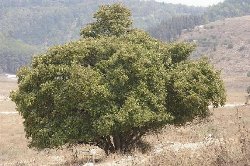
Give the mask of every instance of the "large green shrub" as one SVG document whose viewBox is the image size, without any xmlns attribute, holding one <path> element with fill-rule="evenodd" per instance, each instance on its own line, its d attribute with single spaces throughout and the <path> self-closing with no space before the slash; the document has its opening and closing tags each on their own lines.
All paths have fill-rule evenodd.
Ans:
<svg viewBox="0 0 250 166">
<path fill-rule="evenodd" d="M 153 131 L 169 123 L 180 123 L 190 120 L 196 116 L 203 116 L 207 114 L 208 105 L 212 104 L 216 107 L 225 103 L 225 91 L 218 72 L 205 61 L 191 62 L 187 60 L 194 47 L 186 43 L 174 44 L 167 44 L 154 39 L 144 32 L 131 28 L 129 11 L 122 6 L 116 5 L 102 7 L 95 16 L 97 22 L 89 25 L 82 31 L 82 39 L 64 45 L 51 48 L 43 55 L 37 56 L 33 59 L 31 68 L 26 67 L 21 69 L 17 74 L 19 87 L 11 96 L 12 100 L 17 104 L 17 109 L 23 117 L 26 135 L 30 140 L 30 146 L 42 149 L 58 147 L 67 144 L 92 143 L 102 148 L 107 152 L 126 151 L 139 141 L 142 135 L 149 131 Z M 108 23 L 112 23 L 111 29 Z"/>
</svg>

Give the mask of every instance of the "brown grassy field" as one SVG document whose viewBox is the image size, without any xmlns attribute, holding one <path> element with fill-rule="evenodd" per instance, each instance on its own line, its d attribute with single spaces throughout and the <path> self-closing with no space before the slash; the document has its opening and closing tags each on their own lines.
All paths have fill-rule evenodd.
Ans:
<svg viewBox="0 0 250 166">
<path fill-rule="evenodd" d="M 182 127 L 174 126 L 167 126 L 156 134 L 152 133 L 144 136 L 143 140 L 148 143 L 144 146 L 144 152 L 136 148 L 132 154 L 126 155 L 115 154 L 108 157 L 97 163 L 96 165 L 118 165 L 122 166 L 129 165 L 138 165 L 142 166 L 147 165 L 205 165 L 239 165 L 250 164 L 250 135 L 249 131 L 250 127 L 250 106 L 242 106 L 238 107 L 234 107 L 220 108 L 212 110 L 212 116 L 202 121 L 195 121 Z M 25 137 L 25 133 L 22 124 L 22 117 L 18 114 L 0 114 L 0 166 L 29 165 L 80 165 L 80 163 L 84 163 L 81 156 L 75 161 L 73 156 L 73 152 L 69 149 L 65 148 L 58 150 L 48 150 L 39 152 L 33 149 L 27 148 L 28 141 Z M 15 112 L 15 104 L 9 100 L 8 96 L 10 91 L 16 88 L 16 80 L 7 79 L 1 76 L 0 83 L 0 92 L 1 96 L 0 105 L 0 112 Z M 228 98 L 230 103 L 243 103 L 245 93 L 240 89 L 244 89 L 240 86 L 230 86 L 234 80 L 225 80 L 228 88 Z M 247 78 L 242 78 L 241 83 L 245 84 L 250 80 Z"/>
<path fill-rule="evenodd" d="M 125 161 L 121 160 L 125 157 L 121 157 L 112 162 L 113 165 L 125 165 L 154 166 L 177 165 L 190 165 L 194 166 L 207 165 L 248 165 L 250 164 L 250 137 L 249 133 L 250 125 L 250 109 L 249 105 L 244 107 L 239 107 L 237 112 L 237 108 L 222 108 L 214 110 L 212 116 L 206 120 L 194 122 L 181 127 L 171 126 L 167 126 L 157 134 L 150 134 L 144 137 L 145 141 L 149 142 L 152 148 L 145 154 L 138 152 L 125 158 Z M 111 162 L 107 162 L 108 165 Z"/>
</svg>

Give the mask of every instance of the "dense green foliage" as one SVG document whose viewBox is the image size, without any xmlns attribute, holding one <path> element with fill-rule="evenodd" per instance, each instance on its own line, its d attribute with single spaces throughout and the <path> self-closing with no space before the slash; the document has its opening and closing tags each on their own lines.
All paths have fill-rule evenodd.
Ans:
<svg viewBox="0 0 250 166">
<path fill-rule="evenodd" d="M 94 14 L 94 18 L 96 19 L 96 22 L 90 24 L 86 27 L 82 29 L 80 35 L 85 38 L 88 37 L 110 36 L 118 36 L 122 35 L 128 31 L 129 31 L 132 25 L 132 21 L 130 18 L 131 14 L 129 10 L 125 8 L 119 8 L 119 4 L 115 4 L 113 8 L 111 8 L 108 6 L 102 6 L 97 13 Z"/>
<path fill-rule="evenodd" d="M 190 53 L 194 50 L 194 46 L 186 43 L 174 44 L 167 44 L 154 39 L 143 31 L 132 29 L 128 10 L 119 4 L 111 6 L 103 6 L 95 15 L 96 21 L 85 28 L 91 32 L 96 31 L 95 35 L 86 35 L 84 30 L 81 39 L 64 45 L 52 47 L 44 54 L 34 58 L 31 67 L 22 68 L 18 73 L 18 90 L 12 93 L 11 98 L 17 104 L 17 109 L 23 117 L 26 136 L 31 139 L 30 146 L 38 148 L 50 148 L 59 147 L 66 144 L 92 143 L 104 149 L 106 153 L 118 151 L 127 151 L 140 140 L 141 136 L 149 131 L 153 131 L 169 123 L 181 123 L 191 120 L 197 116 L 206 116 L 210 104 L 216 107 L 225 103 L 225 91 L 218 72 L 205 61 L 191 62 L 187 60 Z M 118 23 L 110 29 L 109 22 Z M 109 31 L 102 32 L 97 25 Z M 99 21 L 105 23 L 100 26 Z M 109 17 L 103 17 L 108 13 Z M 113 17 L 117 14 L 121 17 Z"/>
<path fill-rule="evenodd" d="M 196 116 L 206 117 L 209 113 L 207 107 L 211 103 L 216 107 L 225 102 L 225 98 L 224 97 L 225 93 L 224 88 L 222 82 L 219 78 L 220 78 L 220 73 L 215 71 L 212 66 L 208 64 L 205 60 L 203 60 L 196 62 L 189 62 L 183 63 L 183 62 L 179 64 L 173 68 L 170 74 L 170 79 L 168 80 L 166 88 L 168 93 L 167 95 L 166 104 L 167 110 L 175 117 L 174 121 L 178 123 L 179 122 L 185 122 L 191 120 Z"/>
</svg>

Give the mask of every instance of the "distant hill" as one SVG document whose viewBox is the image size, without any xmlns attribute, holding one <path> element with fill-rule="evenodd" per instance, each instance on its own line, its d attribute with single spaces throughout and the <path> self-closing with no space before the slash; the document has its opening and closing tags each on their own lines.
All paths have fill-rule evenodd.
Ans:
<svg viewBox="0 0 250 166">
<path fill-rule="evenodd" d="M 250 0 L 225 0 L 224 2 L 208 7 L 204 13 L 193 15 L 194 14 L 181 15 L 175 16 L 171 18 L 166 18 L 159 24 L 150 27 L 148 31 L 149 31 L 151 35 L 155 37 L 164 41 L 173 41 L 181 35 L 182 30 L 192 30 L 195 26 L 205 24 L 210 22 L 227 18 L 242 16 L 246 15 L 250 15 Z"/>
<path fill-rule="evenodd" d="M 187 31 L 191 31 L 195 26 L 219 19 L 249 14 L 250 10 L 250 0 L 226 0 L 222 3 L 207 8 L 201 7 L 191 7 L 183 5 L 177 5 L 157 2 L 153 0 L 149 0 L 145 1 L 141 0 L 0 0 L 0 32 L 4 37 L 6 41 L 13 41 L 0 45 L 0 72 L 15 72 L 19 66 L 21 66 L 30 62 L 30 56 L 50 46 L 64 43 L 78 38 L 79 34 L 80 28 L 93 21 L 92 16 L 99 6 L 103 4 L 122 3 L 131 9 L 134 22 L 134 27 L 143 29 L 149 32 L 153 36 L 164 41 L 172 41 L 179 37 L 184 28 Z M 9 57 L 10 62 L 12 57 L 19 60 L 15 61 L 16 66 L 6 62 L 8 58 L 4 57 Z M 6 51 L 8 47 L 11 51 Z M 2 64 L 7 64 L 9 65 L 2 66 Z M 14 48 L 19 51 L 16 52 Z M 12 52 L 7 54 L 6 52 Z M 18 49 L 20 47 L 23 49 Z"/>
<path fill-rule="evenodd" d="M 205 12 L 205 8 L 195 7 L 191 7 L 180 5 L 169 4 L 152 1 L 128 0 L 0 0 L 0 33 L 5 34 L 5 38 L 10 38 L 7 40 L 15 40 L 25 45 L 26 50 L 18 49 L 18 53 L 6 54 L 0 54 L 0 63 L 1 71 L 8 72 L 15 72 L 17 68 L 16 67 L 24 64 L 21 59 L 19 64 L 20 65 L 2 66 L 2 63 L 6 61 L 7 57 L 11 56 L 16 57 L 15 59 L 21 55 L 24 55 L 30 57 L 30 52 L 34 53 L 33 48 L 40 50 L 47 47 L 67 42 L 78 38 L 79 36 L 80 28 L 93 21 L 92 19 L 93 13 L 99 8 L 97 7 L 103 4 L 110 4 L 118 2 L 122 3 L 126 6 L 131 9 L 134 22 L 134 27 L 145 29 L 153 25 L 159 24 L 163 20 L 177 15 L 200 14 Z M 12 47 L 12 42 L 7 42 L 10 44 L 6 47 Z M 29 62 L 30 58 L 26 58 L 25 62 Z M 2 53 L 7 51 L 2 48 Z M 1 45 L 0 47 L 0 53 L 1 51 Z"/>
<path fill-rule="evenodd" d="M 11 73 L 15 73 L 17 68 L 18 68 L 30 62 L 31 58 L 33 54 L 39 51 L 39 49 L 34 46 L 29 45 L 19 40 L 11 38 L 12 37 L 6 36 L 2 33 L 0 33 L 0 73 L 6 71 Z"/>
<path fill-rule="evenodd" d="M 213 22 L 202 26 L 198 26 L 191 32 L 187 31 L 183 32 L 179 40 L 180 41 L 184 41 L 193 42 L 197 44 L 197 50 L 193 53 L 193 58 L 199 58 L 202 56 L 208 57 L 211 61 L 218 69 L 222 70 L 222 74 L 225 81 L 226 81 L 227 87 L 235 87 L 240 89 L 244 93 L 248 85 L 249 87 L 249 81 L 247 84 L 243 81 L 247 78 L 247 74 L 250 70 L 250 16 L 241 16 L 243 17 L 230 18 Z"/>
<path fill-rule="evenodd" d="M 153 1 L 127 0 L 2 0 L 0 3 L 1 16 L 0 17 L 0 31 L 8 34 L 15 39 L 19 39 L 29 44 L 42 45 L 48 45 L 59 44 L 77 38 L 79 35 L 80 28 L 92 21 L 92 16 L 101 4 L 111 4 L 117 2 L 121 2 L 133 11 L 134 27 L 146 29 L 150 26 L 159 23 L 166 18 L 170 18 L 175 15 L 191 14 L 204 13 L 204 8 L 194 7 L 190 7 L 182 5 L 177 5 L 161 3 Z"/>
<path fill-rule="evenodd" d="M 210 6 L 205 13 L 205 17 L 206 21 L 210 22 L 211 21 L 220 20 L 226 18 L 237 17 L 246 15 L 250 15 L 250 0 L 225 0 L 225 1 L 216 5 Z"/>
<path fill-rule="evenodd" d="M 171 18 L 163 21 L 159 24 L 152 27 L 148 29 L 149 33 L 154 37 L 160 40 L 165 41 L 175 41 L 181 34 L 184 29 L 188 30 L 192 30 L 196 25 L 200 25 L 205 23 L 204 16 L 205 15 L 180 15 L 178 16 L 174 16 Z"/>
</svg>

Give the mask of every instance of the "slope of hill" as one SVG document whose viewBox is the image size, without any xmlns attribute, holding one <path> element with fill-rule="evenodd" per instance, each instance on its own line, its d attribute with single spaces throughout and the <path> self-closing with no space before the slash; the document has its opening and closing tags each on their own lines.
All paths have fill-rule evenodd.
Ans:
<svg viewBox="0 0 250 166">
<path fill-rule="evenodd" d="M 34 53 L 33 48 L 40 50 L 52 45 L 64 43 L 70 40 L 73 40 L 79 37 L 80 28 L 92 21 L 92 15 L 101 4 L 111 4 L 117 2 L 121 2 L 131 9 L 134 21 L 134 26 L 138 28 L 142 28 L 149 31 L 156 38 L 166 41 L 171 41 L 176 39 L 180 35 L 182 30 L 185 29 L 192 30 L 194 26 L 202 24 L 207 21 L 248 14 L 250 13 L 249 7 L 250 5 L 250 0 L 225 0 L 226 1 L 208 8 L 194 7 L 190 7 L 183 5 L 177 5 L 157 2 L 152 0 L 148 1 L 132 0 L 53 0 L 2 0 L 0 3 L 0 33 L 7 34 L 4 36 L 11 39 L 9 40 L 15 40 L 32 47 L 26 47 L 25 51 L 22 49 L 18 49 L 18 53 L 9 54 L 11 60 L 11 56 L 15 56 L 17 57 L 21 54 L 30 57 L 30 52 Z M 15 72 L 17 68 L 8 66 L 2 67 L 2 71 L 9 72 Z M 24 63 L 19 60 L 14 63 L 20 63 L 13 66 L 20 66 L 30 61 L 30 58 L 26 58 Z M 6 52 L 1 57 L 7 56 Z M 6 47 L 12 47 L 11 43 Z"/>
<path fill-rule="evenodd" d="M 206 22 L 207 21 L 213 21 L 222 19 L 226 18 L 243 16 L 245 15 L 249 15 L 250 13 L 250 1 L 248 0 L 225 0 L 225 1 L 216 5 L 210 6 L 205 13 Z"/>
<path fill-rule="evenodd" d="M 223 20 L 210 23 L 209 24 L 196 27 L 192 32 L 183 32 L 179 40 L 189 41 L 197 43 L 197 49 L 195 53 L 194 51 L 193 58 L 198 58 L 202 55 L 207 56 L 211 61 L 218 69 L 222 70 L 222 74 L 226 84 L 228 91 L 241 92 L 245 93 L 247 87 L 250 81 L 249 76 L 247 79 L 247 74 L 250 70 L 250 16 L 244 16 L 242 17 L 230 18 Z"/>
<path fill-rule="evenodd" d="M 183 15 L 179 16 L 174 16 L 170 19 L 165 20 L 160 23 L 161 24 L 155 25 L 148 30 L 151 35 L 156 38 L 163 41 L 173 41 L 177 39 L 180 35 L 183 29 L 189 30 L 193 29 L 196 25 L 199 25 L 204 24 L 205 21 L 203 15 Z"/>
<path fill-rule="evenodd" d="M 165 18 L 170 18 L 175 15 L 188 14 L 203 13 L 205 8 L 191 7 L 180 5 L 166 4 L 153 1 L 125 0 L 86 0 L 82 1 L 78 0 L 55 0 L 51 1 L 45 0 L 40 1 L 34 0 L 3 0 L 0 5 L 1 14 L 0 19 L 0 31 L 10 34 L 13 38 L 19 39 L 30 44 L 44 45 L 59 44 L 77 38 L 81 27 L 92 21 L 92 15 L 101 4 L 111 4 L 117 2 L 123 3 L 131 9 L 134 21 L 136 27 L 145 29 L 151 25 L 158 23 Z"/>
<path fill-rule="evenodd" d="M 179 37 L 183 29 L 192 30 L 195 26 L 207 23 L 213 21 L 219 20 L 227 18 L 242 16 L 250 14 L 250 1 L 248 0 L 225 0 L 225 1 L 216 5 L 211 6 L 205 9 L 206 11 L 203 13 L 199 15 L 199 14 L 194 15 L 190 14 L 185 16 L 181 15 L 182 16 L 175 16 L 171 18 L 165 18 L 160 24 L 156 25 L 151 26 L 149 29 L 150 34 L 155 37 L 164 41 L 172 41 Z"/>
<path fill-rule="evenodd" d="M 27 45 L 31 45 L 41 50 L 49 46 L 64 43 L 78 38 L 81 27 L 85 26 L 87 23 L 92 22 L 92 16 L 99 6 L 103 4 L 110 4 L 118 2 L 122 3 L 130 9 L 131 9 L 134 21 L 134 26 L 138 28 L 142 28 L 146 29 L 150 26 L 158 23 L 165 18 L 170 18 L 175 15 L 198 14 L 204 13 L 204 8 L 196 7 L 190 7 L 182 5 L 177 5 L 161 3 L 153 1 L 127 0 L 52 0 L 0 0 L 0 33 L 4 33 L 8 38 L 22 42 Z M 3 67 L 0 63 L 3 72 L 15 72 L 19 66 L 26 64 L 31 59 L 26 57 L 24 64 L 21 60 L 14 62 L 19 64 L 13 68 L 8 65 Z M 20 52 L 10 55 L 18 57 L 21 54 L 30 57 L 30 54 L 20 49 L 17 50 Z M 7 60 L 2 60 L 4 56 L 9 57 L 6 53 L 0 57 L 2 62 Z M 29 52 L 33 52 L 31 46 Z M 12 47 L 10 42 L 8 47 Z"/>
<path fill-rule="evenodd" d="M 13 73 L 15 73 L 17 68 L 30 62 L 30 60 L 32 56 L 35 52 L 38 52 L 38 48 L 34 46 L 29 45 L 19 40 L 14 39 L 8 36 L 7 36 L 0 32 L 0 73 L 3 71 L 7 71 Z"/>
</svg>

